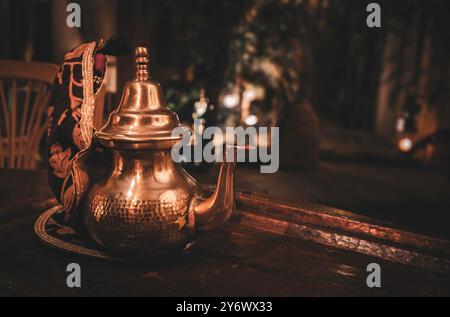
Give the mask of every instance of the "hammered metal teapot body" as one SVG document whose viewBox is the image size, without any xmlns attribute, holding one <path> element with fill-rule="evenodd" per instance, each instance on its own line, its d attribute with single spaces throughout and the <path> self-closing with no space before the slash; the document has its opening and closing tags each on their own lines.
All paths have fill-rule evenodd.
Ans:
<svg viewBox="0 0 450 317">
<path fill-rule="evenodd" d="M 195 238 L 195 232 L 212 230 L 223 224 L 231 217 L 234 205 L 233 192 L 234 162 L 224 162 L 221 167 L 215 192 L 208 198 L 204 199 L 199 191 L 197 182 L 179 165 L 171 159 L 171 149 L 182 137 L 172 137 L 172 130 L 180 125 L 177 115 L 167 107 L 159 84 L 149 78 L 147 69 L 148 57 L 146 48 L 136 48 L 137 78 L 126 85 L 120 104 L 111 114 L 107 123 L 96 135 L 99 141 L 107 150 L 112 152 L 112 161 L 105 176 L 89 190 L 83 215 L 84 225 L 91 236 L 98 244 L 112 251 L 150 255 L 155 255 L 181 251 L 191 245 Z"/>
</svg>

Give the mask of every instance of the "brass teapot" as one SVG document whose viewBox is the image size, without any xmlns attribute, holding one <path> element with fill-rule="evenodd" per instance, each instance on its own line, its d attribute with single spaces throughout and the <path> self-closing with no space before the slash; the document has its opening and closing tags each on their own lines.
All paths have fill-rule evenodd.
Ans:
<svg viewBox="0 0 450 317">
<path fill-rule="evenodd" d="M 182 137 L 172 137 L 172 130 L 180 125 L 178 116 L 167 107 L 159 84 L 148 77 L 148 55 L 146 47 L 138 47 L 136 51 L 136 78 L 126 84 L 119 107 L 111 113 L 105 126 L 96 133 L 96 137 L 106 150 L 112 152 L 112 161 L 107 173 L 88 190 L 83 215 L 83 223 L 93 240 L 108 250 L 124 253 L 155 255 L 181 251 L 190 246 L 195 238 L 195 233 L 212 230 L 224 224 L 232 215 L 234 206 L 233 182 L 235 166 L 235 162 L 224 162 L 221 167 L 215 191 L 209 198 L 202 198 L 197 182 L 180 166 L 171 159 L 171 149 Z"/>
</svg>

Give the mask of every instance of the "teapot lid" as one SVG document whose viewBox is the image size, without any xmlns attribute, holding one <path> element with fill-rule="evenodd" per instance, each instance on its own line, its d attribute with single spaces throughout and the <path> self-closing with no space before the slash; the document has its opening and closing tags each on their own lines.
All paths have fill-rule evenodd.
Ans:
<svg viewBox="0 0 450 317">
<path fill-rule="evenodd" d="M 149 78 L 148 69 L 148 64 L 149 60 L 147 47 L 139 47 L 135 49 L 136 78 L 126 84 L 119 107 L 110 114 L 108 121 L 105 126 L 98 131 L 96 135 L 100 142 L 105 145 L 111 147 L 122 147 L 135 149 L 148 148 L 161 148 L 170 147 L 181 139 L 181 136 L 172 137 L 172 129 L 182 126 L 176 113 L 169 109 L 166 102 L 159 83 Z"/>
</svg>

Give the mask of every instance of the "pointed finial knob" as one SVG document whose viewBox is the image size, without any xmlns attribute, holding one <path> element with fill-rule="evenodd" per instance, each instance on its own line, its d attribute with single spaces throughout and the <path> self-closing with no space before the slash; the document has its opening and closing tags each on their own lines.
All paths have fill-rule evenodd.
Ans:
<svg viewBox="0 0 450 317">
<path fill-rule="evenodd" d="M 136 79 L 139 81 L 147 81 L 149 76 L 148 75 L 148 68 L 149 58 L 148 51 L 146 47 L 137 47 L 135 51 L 136 73 Z"/>
</svg>

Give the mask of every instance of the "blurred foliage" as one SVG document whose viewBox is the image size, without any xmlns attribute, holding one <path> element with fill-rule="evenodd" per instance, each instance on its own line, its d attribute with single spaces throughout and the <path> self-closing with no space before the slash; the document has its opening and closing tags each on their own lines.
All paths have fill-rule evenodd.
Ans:
<svg viewBox="0 0 450 317">
<path fill-rule="evenodd" d="M 372 129 L 377 106 L 380 83 L 380 73 L 386 63 L 384 52 L 389 34 L 393 33 L 397 36 L 399 49 L 389 57 L 398 66 L 389 79 L 393 87 L 390 98 L 392 107 L 408 110 L 409 105 L 442 104 L 449 100 L 449 84 L 450 28 L 448 24 L 449 1 L 442 0 L 221 0 L 117 0 L 122 4 L 118 13 L 118 32 L 136 32 L 135 36 L 155 48 L 154 58 L 159 66 L 169 69 L 161 79 L 168 93 L 169 103 L 179 111 L 186 107 L 192 107 L 201 86 L 205 87 L 208 96 L 215 104 L 222 89 L 235 81 L 237 77 L 266 87 L 268 99 L 278 99 L 283 109 L 289 113 L 289 106 L 307 98 L 321 116 L 332 119 L 349 128 Z M 3 41 L 0 51 L 1 58 L 20 59 L 32 29 L 35 58 L 49 61 L 52 49 L 51 30 L 51 1 L 0 0 Z M 382 9 L 382 29 L 371 29 L 366 26 L 366 7 L 369 2 L 378 2 Z M 144 8 L 138 24 L 126 29 L 120 21 L 130 24 L 135 17 L 136 8 Z M 430 63 L 426 68 L 421 66 L 426 44 L 431 46 Z M 419 89 L 421 78 L 426 78 L 427 89 Z M 30 18 L 32 10 L 36 10 L 34 21 Z M 106 5 L 115 0 L 101 1 Z M 85 25 L 86 31 L 93 28 Z M 150 37 L 143 40 L 142 35 Z"/>
<path fill-rule="evenodd" d="M 242 19 L 243 9 L 249 1 L 248 0 L 238 1 L 229 0 L 221 1 L 195 0 L 160 0 L 154 2 L 154 7 L 159 16 L 164 18 L 159 20 L 162 27 L 157 30 L 156 36 L 152 40 L 158 48 L 158 53 L 157 57 L 159 65 L 174 70 L 168 78 L 163 79 L 163 85 L 166 89 L 168 104 L 175 110 L 182 113 L 182 117 L 187 117 L 193 112 L 193 103 L 198 100 L 200 87 L 205 87 L 209 99 L 216 100 L 224 83 L 224 76 L 228 63 L 228 49 L 232 34 L 232 28 Z"/>
</svg>

